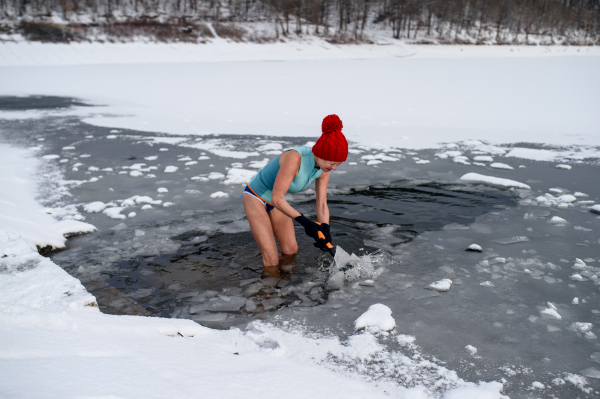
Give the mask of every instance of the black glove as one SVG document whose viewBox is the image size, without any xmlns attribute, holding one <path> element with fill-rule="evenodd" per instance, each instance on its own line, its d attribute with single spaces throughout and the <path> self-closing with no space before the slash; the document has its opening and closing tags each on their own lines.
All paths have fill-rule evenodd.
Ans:
<svg viewBox="0 0 600 399">
<path fill-rule="evenodd" d="M 320 223 L 322 224 L 319 224 L 320 230 L 326 238 L 324 240 L 322 239 L 317 242 L 316 241 L 313 245 L 318 248 L 324 251 L 328 251 L 330 249 L 325 245 L 328 243 L 332 244 L 332 239 L 330 231 L 330 227 L 329 224 L 324 223 Z"/>
<path fill-rule="evenodd" d="M 318 224 L 310 220 L 303 215 L 300 215 L 294 219 L 304 227 L 306 235 L 316 240 L 314 246 L 322 249 L 327 250 L 326 244 L 328 243 L 327 237 L 331 238 L 329 226 L 328 224 Z M 319 232 L 321 233 L 321 237 L 319 237 Z"/>
</svg>

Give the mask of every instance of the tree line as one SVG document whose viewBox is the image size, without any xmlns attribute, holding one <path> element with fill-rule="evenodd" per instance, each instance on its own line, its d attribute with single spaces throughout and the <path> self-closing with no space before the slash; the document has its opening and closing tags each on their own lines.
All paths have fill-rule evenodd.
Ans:
<svg viewBox="0 0 600 399">
<path fill-rule="evenodd" d="M 213 24 L 243 22 L 259 22 L 268 23 L 277 35 L 308 34 L 343 36 L 358 40 L 370 29 L 386 30 L 394 38 L 414 39 L 428 37 L 449 42 L 466 42 L 475 43 L 491 39 L 496 43 L 509 43 L 519 37 L 527 42 L 531 35 L 554 37 L 571 37 L 583 42 L 599 44 L 600 30 L 600 0 L 240 0 L 0 0 L 0 16 L 4 21 L 35 20 L 41 21 L 53 14 L 60 16 L 66 21 L 80 20 L 83 15 L 90 17 L 91 23 L 105 24 L 118 21 L 157 21 L 170 24 L 183 25 L 204 20 Z"/>
</svg>

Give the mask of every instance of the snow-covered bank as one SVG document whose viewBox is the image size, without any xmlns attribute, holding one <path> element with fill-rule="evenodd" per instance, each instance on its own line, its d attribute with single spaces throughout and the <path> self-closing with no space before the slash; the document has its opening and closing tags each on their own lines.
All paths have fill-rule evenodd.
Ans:
<svg viewBox="0 0 600 399">
<path fill-rule="evenodd" d="M 94 231 L 95 227 L 89 224 L 73 220 L 66 220 L 58 222 L 51 216 L 44 212 L 44 208 L 35 200 L 36 187 L 35 189 L 36 172 L 42 160 L 35 157 L 37 149 L 26 149 L 14 148 L 0 143 L 0 186 L 2 186 L 2 193 L 0 197 L 0 229 L 10 231 L 19 235 L 34 249 L 36 245 L 42 248 L 48 246 L 59 248 L 64 247 L 66 240 L 64 235 L 69 234 Z"/>
</svg>

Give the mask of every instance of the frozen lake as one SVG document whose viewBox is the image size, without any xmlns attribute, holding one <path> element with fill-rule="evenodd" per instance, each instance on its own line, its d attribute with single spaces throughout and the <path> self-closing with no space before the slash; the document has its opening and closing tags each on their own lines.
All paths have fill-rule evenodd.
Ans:
<svg viewBox="0 0 600 399">
<path fill-rule="evenodd" d="M 398 352 L 454 370 L 467 381 L 505 380 L 504 393 L 515 399 L 544 395 L 557 398 L 598 396 L 600 348 L 596 334 L 600 316 L 597 274 L 600 270 L 600 216 L 589 209 L 600 201 L 597 158 L 585 157 L 540 161 L 504 156 L 516 148 L 539 149 L 540 145 L 514 144 L 498 147 L 468 142 L 436 149 L 373 148 L 353 143 L 348 161 L 332 178 L 329 200 L 335 244 L 358 255 L 371 254 L 374 265 L 385 268 L 374 278 L 365 276 L 336 287 L 329 279 L 330 257 L 320 252 L 298 231 L 301 253 L 287 264 L 280 278 L 261 276 L 260 256 L 241 210 L 243 171 L 256 170 L 281 149 L 307 144 L 309 137 L 198 135 L 166 135 L 89 124 L 61 112 L 38 118 L 0 120 L 1 141 L 23 147 L 38 146 L 46 161 L 40 174 L 41 200 L 56 217 L 83 217 L 100 231 L 70 238 L 66 249 L 49 254 L 52 260 L 78 279 L 95 295 L 103 312 L 187 318 L 214 328 L 243 327 L 255 319 L 270 321 L 283 328 L 348 338 L 354 331 L 354 320 L 376 302 L 391 307 L 397 326 L 394 334 L 379 336 L 387 351 L 360 364 L 331 359 L 341 369 L 355 369 L 372 381 L 388 380 L 404 386 L 424 385 L 435 391 L 435 369 L 424 365 L 408 370 L 393 355 Z M 71 98 L 32 99 L 3 98 L 4 110 L 51 109 L 72 104 Z M 523 183 L 531 188 L 511 188 L 459 180 L 469 172 Z M 309 216 L 315 211 L 311 194 L 289 196 L 290 203 Z M 431 283 L 449 278 L 453 284 L 447 293 L 426 289 Z M 543 147 L 565 155 L 574 148 Z M 484 252 L 464 251 L 470 244 L 479 244 Z M 394 338 L 398 335 L 415 337 L 415 341 Z M 580 375 L 586 376 L 587 385 L 580 384 Z"/>
</svg>

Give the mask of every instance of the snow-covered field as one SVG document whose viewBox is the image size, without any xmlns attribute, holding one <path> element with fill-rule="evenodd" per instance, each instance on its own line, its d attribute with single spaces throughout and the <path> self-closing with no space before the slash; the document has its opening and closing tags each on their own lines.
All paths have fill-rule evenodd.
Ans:
<svg viewBox="0 0 600 399">
<path fill-rule="evenodd" d="M 600 52 L 595 48 L 526 47 L 409 47 L 396 42 L 378 46 L 319 46 L 319 43 L 279 45 L 220 44 L 218 46 L 155 45 L 155 44 L 105 45 L 98 44 L 42 45 L 36 43 L 5 43 L 0 45 L 0 95 L 54 95 L 80 98 L 83 101 L 103 107 L 75 107 L 66 111 L 0 111 L 0 119 L 34 119 L 54 115 L 75 115 L 92 125 L 114 128 L 116 138 L 127 129 L 200 136 L 208 133 L 317 137 L 322 116 L 336 112 L 343 119 L 348 139 L 369 148 L 440 148 L 440 143 L 479 140 L 492 144 L 525 143 L 547 144 L 554 147 L 532 149 L 522 145 L 508 150 L 474 141 L 465 143 L 476 146 L 484 158 L 472 160 L 488 167 L 510 171 L 509 159 L 565 161 L 566 168 L 582 159 L 599 159 L 598 105 L 600 105 Z M 336 337 L 312 336 L 255 322 L 246 330 L 212 331 L 191 321 L 101 314 L 79 281 L 36 252 L 35 247 L 64 245 L 64 234 L 93 231 L 93 226 L 76 220 L 57 222 L 35 201 L 39 169 L 59 156 L 40 159 L 34 155 L 38 149 L 12 148 L 0 143 L 0 369 L 5 377 L 0 383 L 0 393 L 9 397 L 378 397 L 428 398 L 430 395 L 444 395 L 445 398 L 502 398 L 500 382 L 463 382 L 453 371 L 426 361 L 388 353 L 378 342 L 384 332 L 358 331 L 344 343 Z M 448 390 L 432 393 L 420 385 L 408 388 L 356 378 L 360 370 L 340 370 L 328 362 L 330 355 L 350 362 L 367 362 L 376 355 L 406 366 L 407 371 L 430 368 Z M 259 154 L 250 150 L 229 152 L 225 142 L 200 142 L 194 148 L 236 160 Z M 491 173 L 463 175 L 464 179 L 508 188 L 528 189 L 526 183 L 494 176 Z M 388 310 L 379 307 L 357 319 L 357 325 L 393 326 Z M 440 159 L 453 159 L 454 163 L 471 163 L 461 152 L 445 146 Z M 384 156 L 370 155 L 370 166 L 385 161 Z M 583 387 L 583 377 L 572 375 L 570 383 Z M 63 182 L 67 194 L 70 187 L 84 182 Z M 156 141 L 174 143 L 182 139 L 156 138 Z M 398 336 L 398 342 L 412 342 L 412 337 Z"/>
</svg>

